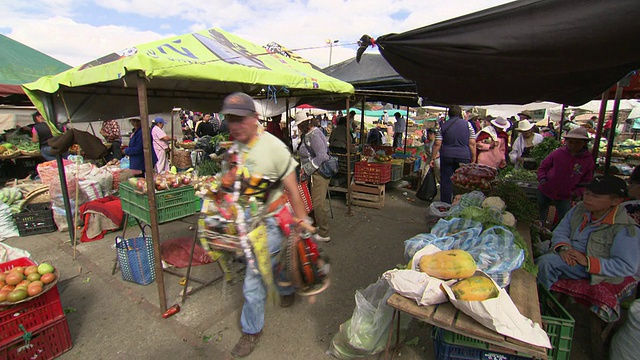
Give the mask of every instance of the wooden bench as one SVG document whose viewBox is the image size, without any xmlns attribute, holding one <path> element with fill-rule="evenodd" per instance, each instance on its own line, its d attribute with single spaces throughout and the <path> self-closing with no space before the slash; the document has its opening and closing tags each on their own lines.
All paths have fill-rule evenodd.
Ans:
<svg viewBox="0 0 640 360">
<path fill-rule="evenodd" d="M 505 336 L 487 328 L 457 309 L 449 302 L 437 305 L 425 306 L 418 306 L 415 301 L 404 297 L 398 294 L 393 294 L 386 303 L 394 309 L 392 322 L 397 316 L 399 325 L 400 312 L 406 313 L 419 320 L 437 327 L 486 342 L 492 346 L 494 351 L 525 356 L 530 356 L 537 359 L 547 359 L 547 349 L 531 345 L 510 337 Z M 517 269 L 511 273 L 511 280 L 508 290 L 510 296 L 521 314 L 542 326 L 542 322 L 537 288 L 536 277 L 523 269 Z M 520 225 L 519 229 L 529 248 L 529 254 L 532 254 L 529 233 L 525 230 L 529 227 Z M 393 330 L 393 325 L 388 338 L 385 360 L 387 358 Z M 396 336 L 396 351 L 399 340 Z"/>
</svg>

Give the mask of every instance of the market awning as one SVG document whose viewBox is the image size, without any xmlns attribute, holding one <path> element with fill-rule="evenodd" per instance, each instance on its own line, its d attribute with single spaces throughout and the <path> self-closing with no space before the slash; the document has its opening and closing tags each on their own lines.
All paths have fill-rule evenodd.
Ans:
<svg viewBox="0 0 640 360">
<path fill-rule="evenodd" d="M 218 111 L 225 95 L 239 90 L 258 98 L 267 98 L 276 101 L 283 97 L 301 97 L 315 95 L 343 98 L 354 92 L 353 87 L 349 84 L 321 73 L 309 66 L 278 54 L 219 29 L 210 29 L 144 44 L 110 54 L 57 75 L 44 77 L 23 87 L 36 106 L 58 121 L 63 121 L 69 118 L 76 122 L 127 117 L 139 114 L 136 82 L 139 74 L 148 79 L 148 105 L 150 113 L 167 111 L 174 107 L 197 109 L 203 111 Z"/>
<path fill-rule="evenodd" d="M 640 42 L 636 39 L 640 31 L 640 7 L 637 0 L 620 0 L 616 1 L 586 0 L 579 2 L 560 0 L 520 0 L 432 25 L 402 33 L 382 35 L 374 41 L 363 35 L 363 42 L 375 43 L 384 57 L 400 75 L 417 83 L 418 92 L 426 101 L 447 104 L 522 104 L 540 101 L 550 101 L 572 105 L 582 104 L 597 97 L 630 72 L 640 68 Z"/>
</svg>

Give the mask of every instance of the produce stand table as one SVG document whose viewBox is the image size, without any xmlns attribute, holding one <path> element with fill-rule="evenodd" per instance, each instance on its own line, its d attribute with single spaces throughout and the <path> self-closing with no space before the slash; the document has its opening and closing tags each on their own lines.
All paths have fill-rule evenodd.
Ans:
<svg viewBox="0 0 640 360">
<path fill-rule="evenodd" d="M 406 313 L 425 323 L 497 346 L 499 352 L 511 351 L 532 356 L 538 359 L 548 359 L 546 349 L 528 344 L 523 342 L 500 334 L 487 328 L 457 309 L 449 302 L 437 305 L 425 306 L 418 306 L 415 301 L 404 297 L 396 293 L 387 300 L 387 304 L 394 309 L 392 323 L 397 316 L 396 343 L 396 350 L 399 339 L 398 335 L 400 312 Z M 538 302 L 538 293 L 536 281 L 536 277 L 525 270 L 521 268 L 511 272 L 511 282 L 509 286 L 509 295 L 522 315 L 537 323 L 542 325 L 540 306 Z M 394 326 L 391 326 L 385 354 L 385 360 L 389 351 Z M 529 254 L 532 254 L 529 235 L 523 236 L 529 248 Z"/>
</svg>

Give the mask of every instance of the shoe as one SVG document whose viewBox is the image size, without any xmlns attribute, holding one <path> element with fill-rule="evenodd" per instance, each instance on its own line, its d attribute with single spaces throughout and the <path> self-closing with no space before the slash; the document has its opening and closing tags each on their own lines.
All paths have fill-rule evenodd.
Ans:
<svg viewBox="0 0 640 360">
<path fill-rule="evenodd" d="M 230 354 L 234 357 L 239 358 L 245 357 L 251 354 L 254 350 L 258 342 L 258 341 L 262 334 L 261 330 L 258 334 L 249 334 L 243 333 L 242 337 L 234 347 Z"/>
<path fill-rule="evenodd" d="M 287 307 L 291 307 L 295 302 L 295 294 L 291 294 L 289 295 L 284 295 L 280 296 L 280 307 L 287 308 Z"/>
<path fill-rule="evenodd" d="M 315 240 L 317 242 L 330 242 L 331 240 L 331 238 L 329 236 L 325 237 L 318 235 L 320 234 L 317 234 L 313 235 L 313 240 Z"/>
</svg>

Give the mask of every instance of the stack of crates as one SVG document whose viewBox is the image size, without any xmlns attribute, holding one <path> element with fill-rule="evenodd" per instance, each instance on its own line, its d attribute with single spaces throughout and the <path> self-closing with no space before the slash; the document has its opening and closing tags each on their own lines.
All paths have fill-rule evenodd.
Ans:
<svg viewBox="0 0 640 360">
<path fill-rule="evenodd" d="M 36 359 L 52 359 L 71 349 L 72 343 L 68 325 L 62 307 L 57 285 L 31 300 L 13 305 L 0 305 L 0 359 L 19 360 Z M 0 264 L 0 273 L 18 266 L 37 265 L 28 258 L 20 258 L 15 260 Z"/>
<path fill-rule="evenodd" d="M 174 189 L 160 191 L 156 191 L 156 205 L 158 216 L 158 222 L 162 223 L 178 219 L 195 214 L 201 209 L 201 199 L 195 195 L 195 190 L 193 186 L 181 186 Z M 119 187 L 122 211 L 134 217 L 147 224 L 151 224 L 150 217 L 149 204 L 147 195 L 136 192 L 132 186 L 126 182 L 122 182 Z"/>
</svg>

